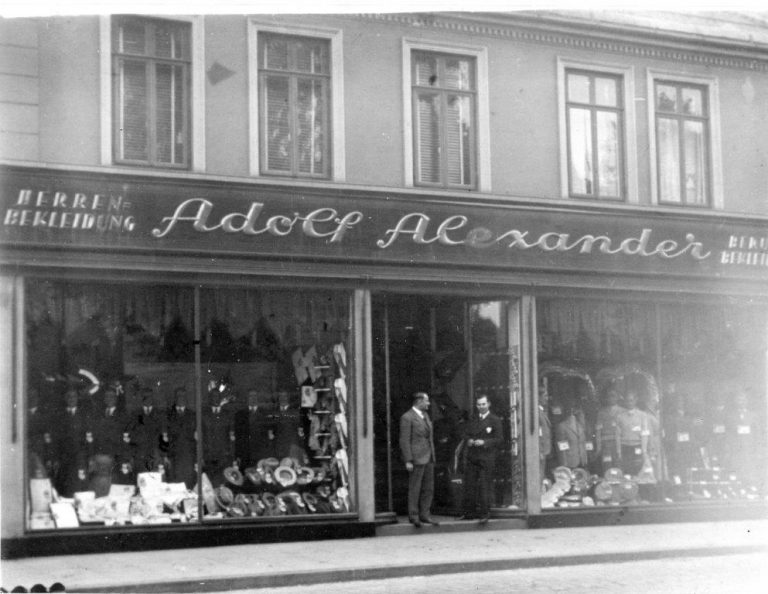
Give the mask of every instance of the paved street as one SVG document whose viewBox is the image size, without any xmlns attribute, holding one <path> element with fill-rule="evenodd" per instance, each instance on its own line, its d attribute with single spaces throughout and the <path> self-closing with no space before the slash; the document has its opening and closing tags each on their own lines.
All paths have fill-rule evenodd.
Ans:
<svg viewBox="0 0 768 594">
<path fill-rule="evenodd" d="M 322 585 L 322 589 L 337 594 L 383 593 L 390 594 L 418 594 L 482 592 L 486 594 L 518 592 L 522 593 L 613 594 L 646 594 L 650 593 L 671 594 L 721 594 L 725 592 L 737 592 L 741 594 L 761 593 L 766 591 L 764 578 L 760 579 L 768 557 L 764 552 L 740 555 L 706 556 L 618 563 L 594 564 L 525 569 L 478 573 L 441 574 L 435 576 L 347 582 Z M 315 594 L 319 586 L 296 587 L 264 589 L 258 591 L 278 594 Z M 256 590 L 238 590 L 228 594 L 244 594 Z"/>
</svg>

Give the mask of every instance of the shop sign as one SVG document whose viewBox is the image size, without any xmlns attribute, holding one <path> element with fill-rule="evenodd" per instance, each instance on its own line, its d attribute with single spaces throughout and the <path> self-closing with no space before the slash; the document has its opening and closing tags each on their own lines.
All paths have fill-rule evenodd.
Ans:
<svg viewBox="0 0 768 594">
<path fill-rule="evenodd" d="M 527 269 L 608 272 L 627 274 L 672 274 L 761 280 L 768 278 L 768 225 L 736 219 L 653 214 L 638 216 L 637 212 L 589 210 L 575 203 L 556 207 L 526 204 L 421 200 L 413 196 L 321 191 L 303 194 L 294 189 L 256 187 L 239 184 L 136 182 L 121 176 L 100 176 L 9 168 L 2 172 L 1 240 L 5 245 L 76 248 L 143 249 L 158 252 L 193 252 L 230 257 L 285 257 L 307 259 Z"/>
</svg>

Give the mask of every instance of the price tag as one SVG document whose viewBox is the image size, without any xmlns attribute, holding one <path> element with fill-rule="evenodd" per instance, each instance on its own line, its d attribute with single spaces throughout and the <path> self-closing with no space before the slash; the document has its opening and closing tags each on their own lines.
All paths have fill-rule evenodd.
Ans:
<svg viewBox="0 0 768 594">
<path fill-rule="evenodd" d="M 719 425 L 715 425 L 713 428 L 713 432 L 716 434 L 724 434 L 726 429 L 724 425 L 720 424 Z"/>
<path fill-rule="evenodd" d="M 677 434 L 677 441 L 680 442 L 688 442 L 690 441 L 690 437 L 689 433 L 685 432 L 683 432 Z"/>
<path fill-rule="evenodd" d="M 557 445 L 559 451 L 566 451 L 570 449 L 569 443 L 566 441 L 559 441 L 558 440 Z"/>
<path fill-rule="evenodd" d="M 542 437 L 543 435 L 543 430 L 540 426 L 539 428 L 539 436 Z"/>
<path fill-rule="evenodd" d="M 633 428 L 632 426 L 632 431 L 635 432 L 641 432 L 641 427 L 639 426 L 634 426 Z"/>
<path fill-rule="evenodd" d="M 683 483 L 678 475 L 674 475 L 673 477 L 673 481 L 675 485 L 680 485 Z"/>
<path fill-rule="evenodd" d="M 587 441 L 585 445 L 586 449 L 586 451 L 594 451 L 594 445 L 592 441 Z"/>
<path fill-rule="evenodd" d="M 737 426 L 737 434 L 742 435 L 746 435 L 751 433 L 751 427 L 748 425 L 741 425 Z"/>
<path fill-rule="evenodd" d="M 641 435 L 644 436 L 650 436 L 650 431 L 646 429 L 646 430 L 641 431 Z"/>
<path fill-rule="evenodd" d="M 608 455 L 602 457 L 602 459 L 604 463 L 610 463 L 613 461 L 612 456 Z"/>
<path fill-rule="evenodd" d="M 642 448 L 636 447 L 634 450 L 635 455 L 641 455 L 642 453 Z"/>
<path fill-rule="evenodd" d="M 558 406 L 554 406 L 552 409 L 552 413 L 555 415 L 561 415 L 562 413 L 562 408 Z"/>
</svg>

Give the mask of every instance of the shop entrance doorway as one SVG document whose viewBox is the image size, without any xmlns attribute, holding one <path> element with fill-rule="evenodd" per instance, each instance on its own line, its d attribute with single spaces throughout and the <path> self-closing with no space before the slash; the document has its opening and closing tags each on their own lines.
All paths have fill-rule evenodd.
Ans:
<svg viewBox="0 0 768 594">
<path fill-rule="evenodd" d="M 519 304 L 517 300 L 485 300 L 462 297 L 380 294 L 373 297 L 375 488 L 377 513 L 406 514 L 408 476 L 399 449 L 399 419 L 411 406 L 412 394 L 417 391 L 429 392 L 431 403 L 429 413 L 434 430 L 436 456 L 434 513 L 441 515 L 458 515 L 462 490 L 463 457 L 461 448 L 463 427 L 474 411 L 475 397 L 485 394 L 491 403 L 491 410 L 503 420 L 504 442 L 497 455 L 495 490 L 492 498 L 494 507 L 522 509 L 524 500 L 521 431 Z"/>
</svg>

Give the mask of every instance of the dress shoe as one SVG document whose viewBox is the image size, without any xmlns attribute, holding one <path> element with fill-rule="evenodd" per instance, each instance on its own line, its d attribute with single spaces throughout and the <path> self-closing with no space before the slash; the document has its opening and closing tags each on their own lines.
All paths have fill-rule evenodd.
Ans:
<svg viewBox="0 0 768 594">
<path fill-rule="evenodd" d="M 439 522 L 430 518 L 420 518 L 420 522 L 423 524 L 433 525 L 434 526 L 438 526 Z"/>
<path fill-rule="evenodd" d="M 490 518 L 490 515 L 488 514 L 484 514 L 486 515 L 481 516 L 478 521 L 478 524 L 483 525 L 487 524 Z"/>
<path fill-rule="evenodd" d="M 476 519 L 476 516 L 475 516 L 471 514 L 463 514 L 456 519 L 459 521 L 463 521 Z"/>
<path fill-rule="evenodd" d="M 409 518 L 409 522 L 415 526 L 413 527 L 419 528 L 423 525 L 422 524 L 420 520 L 416 518 Z"/>
</svg>

